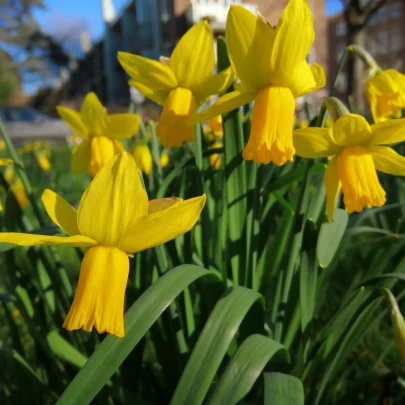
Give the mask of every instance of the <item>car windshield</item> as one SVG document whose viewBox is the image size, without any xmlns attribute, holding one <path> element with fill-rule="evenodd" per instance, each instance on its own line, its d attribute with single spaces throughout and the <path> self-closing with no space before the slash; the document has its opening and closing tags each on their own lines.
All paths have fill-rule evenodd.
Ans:
<svg viewBox="0 0 405 405">
<path fill-rule="evenodd" d="M 31 108 L 22 108 L 4 107 L 0 107 L 0 118 L 5 122 L 34 122 L 43 120 L 47 120 L 50 118 L 45 114 L 35 110 Z"/>
</svg>

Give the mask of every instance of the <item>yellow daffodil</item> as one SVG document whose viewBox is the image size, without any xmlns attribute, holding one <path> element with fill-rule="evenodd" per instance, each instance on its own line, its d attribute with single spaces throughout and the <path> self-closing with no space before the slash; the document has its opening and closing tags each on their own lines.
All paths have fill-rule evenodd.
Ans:
<svg viewBox="0 0 405 405">
<path fill-rule="evenodd" d="M 152 155 L 148 146 L 149 145 L 143 144 L 137 144 L 134 149 L 134 153 L 133 154 L 136 162 L 139 169 L 148 176 L 152 170 L 152 166 L 153 162 Z"/>
<path fill-rule="evenodd" d="M 381 71 L 366 81 L 365 86 L 366 97 L 370 106 L 375 123 L 380 122 L 392 117 L 398 118 L 402 117 L 402 111 L 405 107 L 405 75 L 393 69 L 389 69 L 387 70 Z"/>
<path fill-rule="evenodd" d="M 5 149 L 6 147 L 6 145 L 4 141 L 2 140 L 0 140 L 0 151 Z"/>
<path fill-rule="evenodd" d="M 124 150 L 121 140 L 131 137 L 138 131 L 140 123 L 139 117 L 135 114 L 120 113 L 108 115 L 104 108 L 97 97 L 94 93 L 88 93 L 81 107 L 80 113 L 66 107 L 58 106 L 57 110 L 62 119 L 68 124 L 75 134 L 83 138 L 85 140 L 75 147 L 72 152 L 71 168 L 73 172 L 88 171 L 94 176 L 98 171 L 102 167 L 115 155 Z"/>
<path fill-rule="evenodd" d="M 200 22 L 189 29 L 176 46 L 170 58 L 162 58 L 158 61 L 153 60 L 123 52 L 118 52 L 118 59 L 124 69 L 132 79 L 128 82 L 146 97 L 164 107 L 157 128 L 157 135 L 161 137 L 162 144 L 166 147 L 180 146 L 184 142 L 191 142 L 195 137 L 193 125 L 186 123 L 187 119 L 195 114 L 196 109 L 206 102 L 211 95 L 222 92 L 228 88 L 235 78 L 232 67 L 214 76 L 213 72 L 215 63 L 213 34 L 211 28 L 207 22 Z"/>
<path fill-rule="evenodd" d="M 14 163 L 13 160 L 5 158 L 0 158 L 0 166 L 6 166 Z M 0 211 L 3 211 L 3 206 L 1 200 L 0 201 Z M 4 175 L 5 180 L 8 182 L 9 175 L 8 178 L 6 175 L 7 171 L 6 169 L 6 173 Z"/>
<path fill-rule="evenodd" d="M 323 68 L 319 64 L 308 65 L 306 58 L 314 40 L 314 30 L 311 10 L 306 0 L 290 0 L 275 29 L 261 16 L 256 17 L 242 6 L 232 5 L 228 14 L 226 25 L 226 35 L 229 58 L 241 82 L 235 85 L 236 90 L 219 98 L 216 103 L 195 117 L 190 122 L 202 121 L 248 103 L 254 100 L 249 141 L 243 151 L 244 159 L 266 164 L 272 162 L 282 166 L 287 160 L 292 161 L 295 153 L 292 136 L 296 98 L 322 87 L 325 83 Z"/>
<path fill-rule="evenodd" d="M 384 205 L 386 201 L 386 194 L 379 181 L 376 170 L 394 175 L 405 176 L 405 159 L 388 146 L 382 146 L 405 141 L 405 119 L 392 120 L 370 126 L 362 116 L 354 114 L 348 114 L 338 119 L 330 129 L 324 128 L 307 128 L 294 131 L 294 144 L 297 155 L 306 158 L 331 158 L 328 164 L 325 175 L 327 215 L 329 221 L 333 221 L 333 216 L 336 197 L 342 187 L 345 208 L 348 213 L 360 212 L 365 208 L 378 207 Z"/>
<path fill-rule="evenodd" d="M 163 168 L 167 167 L 170 161 L 170 157 L 168 153 L 164 151 L 161 155 L 160 157 L 160 161 L 159 163 L 162 168 Z"/>
<path fill-rule="evenodd" d="M 77 212 L 69 203 L 51 190 L 45 190 L 42 197 L 45 208 L 53 222 L 70 236 L 55 236 L 15 233 L 0 233 L 0 242 L 13 243 L 20 246 L 47 245 L 67 245 L 88 248 L 82 261 L 78 285 L 74 300 L 64 324 L 68 330 L 83 329 L 90 332 L 94 326 L 100 333 L 105 332 L 124 337 L 124 297 L 129 269 L 129 255 L 166 242 L 190 230 L 198 219 L 206 199 L 205 195 L 187 200 L 173 198 L 152 200 L 148 202 L 148 197 L 140 179 L 139 172 L 134 159 L 130 154 L 123 152 L 115 156 L 99 171 L 82 196 Z"/>
<path fill-rule="evenodd" d="M 15 175 L 15 171 L 12 165 L 5 170 L 4 177 L 8 184 L 9 182 L 10 189 L 18 203 L 21 208 L 25 208 L 29 205 L 29 201 L 28 197 L 26 193 L 25 187 L 20 177 Z M 4 165 L 9 164 L 14 162 L 9 159 L 4 159 Z"/>
<path fill-rule="evenodd" d="M 51 165 L 48 156 L 48 152 L 46 151 L 41 151 L 36 154 L 38 164 L 43 171 L 50 171 L 51 167 Z"/>
<path fill-rule="evenodd" d="M 209 157 L 210 163 L 213 168 L 217 170 L 221 167 L 221 158 L 220 154 L 216 153 L 215 154 L 211 154 Z M 223 147 L 223 144 L 220 142 L 215 142 L 208 148 L 212 149 L 219 148 Z"/>
<path fill-rule="evenodd" d="M 217 137 L 218 138 L 223 138 L 222 116 L 220 115 L 219 115 L 207 121 L 203 126 L 203 132 L 206 139 L 209 143 L 215 142 Z"/>
</svg>

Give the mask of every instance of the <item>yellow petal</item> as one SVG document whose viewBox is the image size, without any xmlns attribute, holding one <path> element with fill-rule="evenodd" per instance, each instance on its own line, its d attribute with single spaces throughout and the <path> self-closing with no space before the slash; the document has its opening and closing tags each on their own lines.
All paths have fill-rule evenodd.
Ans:
<svg viewBox="0 0 405 405">
<path fill-rule="evenodd" d="M 46 189 L 42 194 L 41 199 L 49 216 L 53 222 L 68 234 L 72 236 L 80 234 L 77 223 L 77 214 L 75 209 L 65 200 L 57 194 L 50 189 Z"/>
<path fill-rule="evenodd" d="M 256 17 L 243 6 L 231 5 L 227 18 L 225 34 L 227 42 L 228 55 L 238 77 L 250 87 L 258 89 L 270 84 L 270 58 L 264 49 L 271 49 L 275 36 L 275 30 L 261 19 Z"/>
<path fill-rule="evenodd" d="M 111 246 L 115 246 L 123 231 L 131 221 L 136 219 L 146 214 L 148 209 L 148 201 L 146 192 L 143 187 L 140 177 L 139 172 L 134 159 L 129 153 L 123 152 L 113 157 L 97 174 L 85 191 L 81 199 L 78 211 L 78 226 L 81 234 L 88 236 L 102 244 Z"/>
<path fill-rule="evenodd" d="M 285 86 L 290 86 L 295 77 L 294 71 L 301 67 L 302 62 L 308 55 L 314 40 L 314 28 L 312 12 L 306 0 L 290 0 L 282 14 L 276 28 L 276 36 L 271 54 L 272 76 L 272 81 L 274 85 Z"/>
<path fill-rule="evenodd" d="M 247 104 L 253 100 L 257 93 L 256 89 L 244 92 L 239 91 L 235 91 L 226 94 L 218 99 L 215 103 L 205 110 L 197 114 L 187 121 L 191 124 L 207 120 L 216 116 L 224 114 L 226 112 L 231 111 L 243 105 Z"/>
<path fill-rule="evenodd" d="M 87 171 L 90 161 L 90 147 L 91 141 L 86 140 L 81 143 L 72 149 L 71 164 L 71 172 L 76 173 L 83 171 Z"/>
<path fill-rule="evenodd" d="M 96 136 L 91 138 L 90 143 L 90 158 L 89 163 L 88 170 L 94 177 L 97 172 L 119 152 L 116 148 L 116 144 L 114 139 L 111 139 L 105 136 Z"/>
<path fill-rule="evenodd" d="M 101 103 L 95 93 L 89 92 L 85 98 L 81 107 L 80 115 L 82 120 L 85 124 L 89 130 L 90 135 L 104 135 L 107 127 L 108 121 L 108 115 L 106 111 Z"/>
<path fill-rule="evenodd" d="M 324 128 L 316 128 L 308 127 L 306 128 L 298 129 L 293 132 L 293 142 L 297 155 L 304 158 L 321 158 L 335 155 L 341 148 L 335 143 L 331 135 L 331 130 Z"/>
<path fill-rule="evenodd" d="M 405 118 L 399 119 L 385 121 L 371 126 L 371 137 L 363 144 L 368 145 L 387 145 L 401 142 L 405 141 Z"/>
<path fill-rule="evenodd" d="M 61 106 L 57 106 L 56 109 L 59 115 L 73 131 L 74 133 L 78 134 L 83 137 L 88 137 L 88 129 L 84 123 L 79 113 L 69 108 Z"/>
<path fill-rule="evenodd" d="M 365 118 L 359 115 L 355 114 L 350 114 L 343 116 L 336 121 L 335 122 L 332 127 L 333 137 L 337 145 L 346 146 L 357 145 L 362 144 L 370 139 L 371 133 L 371 128 Z"/>
<path fill-rule="evenodd" d="M 337 159 L 335 156 L 328 164 L 325 174 L 324 181 L 325 186 L 326 190 L 326 204 L 328 223 L 333 221 L 334 212 L 335 208 L 336 198 L 339 192 L 341 186 L 338 173 L 337 164 Z"/>
<path fill-rule="evenodd" d="M 252 160 L 257 163 L 267 164 L 272 162 L 279 166 L 283 165 L 288 161 L 292 161 L 295 153 L 292 136 L 295 106 L 295 101 L 291 92 L 288 88 L 276 87 L 269 86 L 261 89 L 256 97 L 252 112 L 251 129 L 248 142 L 243 151 L 242 155 L 245 160 Z"/>
<path fill-rule="evenodd" d="M 151 100 L 160 105 L 163 105 L 170 91 L 171 90 L 155 90 L 138 82 L 134 80 L 130 80 L 128 84 L 136 89 L 147 98 Z"/>
<path fill-rule="evenodd" d="M 217 74 L 208 76 L 203 80 L 197 84 L 192 88 L 193 93 L 196 100 L 196 109 L 200 106 L 212 95 L 221 93 L 228 89 L 235 79 L 236 76 L 232 67 L 230 67 Z"/>
<path fill-rule="evenodd" d="M 184 201 L 180 198 L 172 197 L 170 198 L 165 198 L 150 200 L 148 204 L 148 214 L 151 214 L 155 212 L 164 210 L 181 201 Z"/>
<path fill-rule="evenodd" d="M 80 247 L 87 247 L 95 245 L 96 241 L 86 236 L 81 235 L 77 235 L 65 237 L 33 234 L 19 233 L 0 233 L 0 243 L 8 243 L 15 244 L 21 246 L 49 245 L 64 245 Z"/>
<path fill-rule="evenodd" d="M 164 105 L 156 131 L 157 135 L 160 136 L 162 144 L 165 147 L 181 146 L 183 142 L 190 142 L 194 140 L 195 134 L 194 127 L 186 122 L 188 118 L 194 115 L 195 111 L 195 100 L 191 90 L 179 87 L 171 91 Z"/>
<path fill-rule="evenodd" d="M 176 46 L 170 58 L 169 63 L 176 77 L 180 87 L 190 88 L 195 84 L 212 74 L 215 62 L 214 49 L 214 45 L 212 33 L 210 26 L 207 21 L 202 21 L 193 26 L 185 33 Z"/>
<path fill-rule="evenodd" d="M 339 177 L 342 184 L 345 208 L 348 213 L 357 212 L 361 212 L 364 208 L 379 207 L 385 204 L 386 198 L 386 194 L 379 181 L 373 159 L 368 150 L 362 146 L 351 146 L 342 149 L 337 156 L 337 161 Z"/>
<path fill-rule="evenodd" d="M 124 139 L 129 138 L 134 135 L 138 132 L 140 124 L 140 119 L 138 115 L 134 114 L 129 114 L 123 113 L 121 114 L 113 114 L 109 116 L 109 122 L 106 131 L 105 135 L 112 138 L 119 139 Z"/>
<path fill-rule="evenodd" d="M 205 204 L 206 198 L 205 193 L 204 195 L 190 199 L 177 202 L 165 209 L 158 211 L 135 220 L 127 227 L 120 240 L 118 246 L 126 252 L 133 253 L 147 249 L 151 247 L 156 246 L 171 240 L 178 236 L 187 232 L 195 225 Z"/>
<path fill-rule="evenodd" d="M 390 147 L 382 146 L 372 146 L 367 148 L 373 158 L 376 169 L 385 173 L 398 176 L 405 176 L 405 157 L 400 155 Z"/>
<path fill-rule="evenodd" d="M 133 80 L 152 90 L 161 91 L 169 91 L 178 86 L 177 79 L 170 66 L 161 63 L 157 61 L 140 56 L 123 52 L 118 52 L 118 59 L 122 67 Z"/>
<path fill-rule="evenodd" d="M 121 337 L 125 336 L 124 325 L 124 304 L 125 292 L 129 271 L 129 260 L 127 255 L 122 251 L 115 247 L 96 246 L 89 249 L 86 253 L 82 261 L 77 289 L 74 300 L 64 323 L 63 327 L 69 330 L 82 329 L 89 332 L 94 328 L 100 333 L 106 332 Z"/>
<path fill-rule="evenodd" d="M 325 76 L 324 71 L 321 65 L 315 63 L 310 67 L 306 61 L 302 61 L 302 62 L 300 67 L 295 70 L 293 78 L 289 87 L 293 94 L 295 98 L 300 97 L 308 93 L 316 90 L 325 86 L 326 79 Z"/>
<path fill-rule="evenodd" d="M 163 168 L 167 167 L 170 161 L 170 157 L 168 153 L 166 152 L 162 152 L 159 163 L 162 168 Z"/>
</svg>

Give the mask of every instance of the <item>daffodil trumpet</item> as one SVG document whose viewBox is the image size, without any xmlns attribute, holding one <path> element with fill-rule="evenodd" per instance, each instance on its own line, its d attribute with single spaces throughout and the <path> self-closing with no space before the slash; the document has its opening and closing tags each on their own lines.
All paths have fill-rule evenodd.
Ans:
<svg viewBox="0 0 405 405">
<path fill-rule="evenodd" d="M 100 333 L 104 332 L 124 337 L 124 299 L 129 270 L 129 256 L 135 253 L 166 242 L 190 230 L 197 221 L 206 201 L 205 195 L 186 200 L 175 198 L 167 198 L 148 201 L 148 197 L 140 178 L 140 174 L 134 159 L 130 154 L 124 152 L 116 155 L 104 166 L 98 172 L 83 194 L 77 211 L 64 199 L 49 189 L 44 191 L 42 198 L 45 208 L 52 221 L 69 236 L 54 236 L 18 233 L 0 233 L 0 242 L 11 243 L 22 246 L 44 245 L 64 245 L 88 248 L 82 261 L 77 289 L 72 305 L 63 325 L 68 330 L 82 329 L 89 332 L 94 328 Z"/>
<path fill-rule="evenodd" d="M 69 108 L 61 106 L 57 106 L 57 112 L 61 117 L 74 132 L 74 136 L 79 136 L 84 140 L 72 150 L 71 167 L 72 172 L 88 171 L 94 176 L 112 157 L 124 150 L 122 140 L 129 138 L 135 134 L 138 130 L 140 125 L 140 119 L 138 115 L 125 113 L 108 114 L 95 93 L 87 93 L 79 113 Z"/>
<path fill-rule="evenodd" d="M 349 114 L 338 118 L 330 128 L 307 128 L 295 130 L 293 136 L 294 145 L 297 155 L 306 158 L 329 158 L 324 179 L 326 190 L 326 204 L 328 221 L 332 221 L 337 195 L 342 189 L 345 209 L 348 213 L 361 212 L 364 208 L 379 207 L 386 203 L 386 194 L 377 176 L 377 170 L 397 176 L 405 176 L 405 158 L 393 150 L 389 145 L 405 140 L 405 119 L 401 119 L 383 122 L 370 126 L 362 116 L 354 114 Z"/>
<path fill-rule="evenodd" d="M 266 164 L 272 162 L 280 166 L 294 159 L 295 151 L 292 138 L 294 121 L 295 99 L 324 86 L 325 78 L 322 67 L 315 63 L 310 67 L 305 61 L 314 40 L 314 30 L 312 12 L 306 0 L 290 0 L 275 28 L 260 15 L 256 16 L 242 6 L 232 5 L 228 14 L 225 33 L 229 58 L 240 82 L 235 85 L 235 90 L 221 97 L 211 106 L 190 119 L 191 123 L 203 121 L 254 101 L 249 140 L 243 151 L 244 159 Z"/>
<path fill-rule="evenodd" d="M 218 74 L 213 74 L 215 62 L 214 43 L 212 31 L 208 22 L 203 21 L 190 28 L 177 44 L 170 58 L 161 58 L 157 61 L 123 52 L 118 52 L 118 59 L 121 65 L 131 78 L 129 84 L 145 96 L 163 107 L 161 115 L 156 131 L 164 147 L 170 147 L 181 146 L 183 142 L 191 142 L 195 139 L 194 126 L 188 123 L 188 119 L 195 114 L 196 110 L 209 99 L 212 95 L 220 93 L 227 89 L 236 78 L 233 69 L 229 68 Z"/>
</svg>

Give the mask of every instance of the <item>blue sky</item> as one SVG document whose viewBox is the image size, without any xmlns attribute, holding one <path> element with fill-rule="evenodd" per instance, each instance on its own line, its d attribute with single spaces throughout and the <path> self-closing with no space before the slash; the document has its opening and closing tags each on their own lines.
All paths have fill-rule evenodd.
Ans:
<svg viewBox="0 0 405 405">
<path fill-rule="evenodd" d="M 73 27 L 79 20 L 81 25 L 85 26 L 89 32 L 92 38 L 97 38 L 102 35 L 104 28 L 101 11 L 101 0 L 73 0 L 69 1 L 63 0 L 45 0 L 46 10 L 36 9 L 35 14 L 36 18 L 44 28 L 46 30 L 48 26 L 57 24 L 63 21 L 66 25 L 70 21 Z M 341 0 L 326 0 L 327 10 L 327 14 L 332 14 L 340 10 L 341 6 Z M 129 0 L 113 0 L 117 13 Z"/>
</svg>

